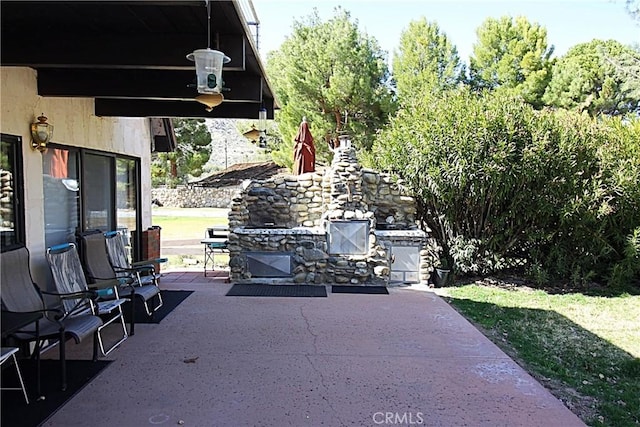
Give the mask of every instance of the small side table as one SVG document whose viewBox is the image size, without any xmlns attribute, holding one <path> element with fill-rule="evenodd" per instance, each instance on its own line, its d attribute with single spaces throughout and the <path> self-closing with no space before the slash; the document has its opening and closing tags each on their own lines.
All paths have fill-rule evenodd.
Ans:
<svg viewBox="0 0 640 427">
<path fill-rule="evenodd" d="M 221 253 L 228 252 L 228 228 L 224 226 L 209 227 L 206 232 L 206 238 L 200 241 L 204 246 L 204 275 L 206 278 L 208 269 L 207 267 L 210 262 L 212 271 L 215 269 L 214 256 L 216 252 Z"/>
</svg>

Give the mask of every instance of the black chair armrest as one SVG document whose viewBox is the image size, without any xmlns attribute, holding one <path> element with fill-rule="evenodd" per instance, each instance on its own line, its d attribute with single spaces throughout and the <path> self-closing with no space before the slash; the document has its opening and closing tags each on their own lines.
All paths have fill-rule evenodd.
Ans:
<svg viewBox="0 0 640 427">
<path fill-rule="evenodd" d="M 157 263 L 163 262 L 160 258 L 157 260 L 146 260 L 134 262 L 131 263 L 131 267 L 134 268 L 154 268 L 155 270 L 155 266 L 152 264 L 155 262 L 159 262 Z"/>
<path fill-rule="evenodd" d="M 120 285 L 120 281 L 115 278 L 101 278 L 91 277 L 91 279 L 96 281 L 87 285 L 90 290 L 99 290 L 111 288 L 116 287 Z"/>
<path fill-rule="evenodd" d="M 124 272 L 129 273 L 136 274 L 142 271 L 148 270 L 150 272 L 154 272 L 155 268 L 151 265 L 143 265 L 141 266 L 129 268 L 118 267 L 114 267 L 114 271 L 119 272 Z"/>
<path fill-rule="evenodd" d="M 59 293 L 48 291 L 41 291 L 43 294 L 57 296 L 62 299 L 79 299 L 86 298 L 94 301 L 97 297 L 97 293 L 93 290 L 84 290 L 86 291 L 81 291 L 69 293 Z"/>
</svg>

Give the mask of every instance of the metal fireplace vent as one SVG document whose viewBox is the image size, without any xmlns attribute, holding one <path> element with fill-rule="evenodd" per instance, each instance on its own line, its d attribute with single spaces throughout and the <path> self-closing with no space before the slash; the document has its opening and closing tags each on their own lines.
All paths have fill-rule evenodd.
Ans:
<svg viewBox="0 0 640 427">
<path fill-rule="evenodd" d="M 328 223 L 327 235 L 329 253 L 335 255 L 367 255 L 368 249 L 369 221 L 332 221 Z"/>
<path fill-rule="evenodd" d="M 292 254 L 279 252 L 246 252 L 247 268 L 252 277 L 290 277 L 292 274 Z"/>
</svg>

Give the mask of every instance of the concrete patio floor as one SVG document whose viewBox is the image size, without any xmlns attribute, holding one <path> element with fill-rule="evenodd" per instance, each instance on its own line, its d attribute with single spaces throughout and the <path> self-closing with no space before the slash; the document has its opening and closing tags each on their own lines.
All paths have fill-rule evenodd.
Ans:
<svg viewBox="0 0 640 427">
<path fill-rule="evenodd" d="M 166 273 L 160 282 L 163 289 L 196 290 L 159 324 L 136 324 L 136 333 L 107 358 L 115 361 L 52 417 L 44 426 L 143 426 L 147 425 L 224 426 L 365 426 L 388 425 L 461 426 L 575 426 L 584 425 L 574 414 L 432 291 L 422 287 L 390 288 L 390 295 L 330 294 L 323 298 L 225 297 L 230 286 L 223 271 L 205 279 L 200 271 Z M 91 346 L 68 344 L 69 359 L 90 359 Z"/>
</svg>

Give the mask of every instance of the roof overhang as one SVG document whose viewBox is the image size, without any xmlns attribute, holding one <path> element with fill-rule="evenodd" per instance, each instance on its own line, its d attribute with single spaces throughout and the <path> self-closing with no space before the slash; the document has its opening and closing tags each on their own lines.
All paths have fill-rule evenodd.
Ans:
<svg viewBox="0 0 640 427">
<path fill-rule="evenodd" d="M 211 48 L 223 51 L 232 60 L 223 67 L 224 102 L 210 112 L 193 99 L 198 95 L 195 86 L 195 66 L 185 56 L 194 50 L 207 47 L 207 7 L 205 1 L 148 0 L 144 1 L 21 1 L 2 0 L 0 4 L 1 30 L 1 66 L 25 66 L 37 70 L 39 96 L 95 98 L 95 114 L 99 116 L 148 117 L 257 118 L 259 109 L 263 106 L 267 109 L 268 118 L 273 118 L 275 100 L 250 30 L 238 1 L 211 1 Z"/>
</svg>

